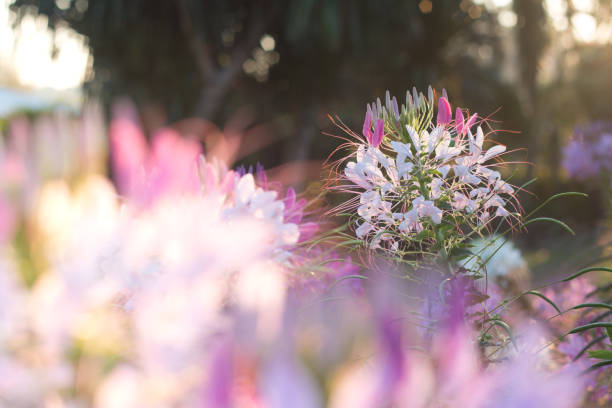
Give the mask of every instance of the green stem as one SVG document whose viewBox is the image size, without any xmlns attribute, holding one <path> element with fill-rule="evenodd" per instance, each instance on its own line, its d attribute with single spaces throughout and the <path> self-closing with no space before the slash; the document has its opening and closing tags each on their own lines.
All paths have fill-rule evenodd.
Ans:
<svg viewBox="0 0 612 408">
<path fill-rule="evenodd" d="M 448 274 L 449 276 L 453 276 L 453 270 L 452 265 L 450 261 L 450 258 L 444 244 L 444 239 L 442 235 L 441 231 L 438 227 L 434 225 L 433 227 L 436 235 L 436 237 L 440 245 L 440 250 L 442 255 L 443 261 L 446 265 L 448 269 Z"/>
</svg>

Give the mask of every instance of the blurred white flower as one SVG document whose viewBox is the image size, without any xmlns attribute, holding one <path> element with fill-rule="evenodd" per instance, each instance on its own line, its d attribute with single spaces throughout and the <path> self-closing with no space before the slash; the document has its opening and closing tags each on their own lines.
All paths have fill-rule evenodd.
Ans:
<svg viewBox="0 0 612 408">
<path fill-rule="evenodd" d="M 528 271 L 527 263 L 523 257 L 521 251 L 515 246 L 513 242 L 498 235 L 492 235 L 485 237 L 469 241 L 470 250 L 473 255 L 461 261 L 459 265 L 471 271 L 478 272 L 486 271 L 488 277 L 492 279 L 499 277 L 522 279 L 526 278 Z"/>
</svg>

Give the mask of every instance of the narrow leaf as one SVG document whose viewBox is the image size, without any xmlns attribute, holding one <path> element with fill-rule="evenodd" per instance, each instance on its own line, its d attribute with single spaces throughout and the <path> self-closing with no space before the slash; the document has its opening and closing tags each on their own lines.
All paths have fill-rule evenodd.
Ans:
<svg viewBox="0 0 612 408">
<path fill-rule="evenodd" d="M 580 304 L 572 307 L 568 310 L 572 310 L 584 308 L 605 308 L 611 310 L 612 310 L 612 305 L 607 304 L 603 303 L 583 303 L 585 304 Z"/>
<path fill-rule="evenodd" d="M 612 272 L 612 268 L 602 267 L 590 267 L 581 270 L 574 274 L 562 280 L 562 282 L 566 282 L 576 278 L 584 274 L 595 271 Z"/>
<path fill-rule="evenodd" d="M 535 290 L 531 290 L 524 293 L 534 295 L 539 297 L 548 303 L 560 314 L 562 314 L 562 313 L 559 307 L 550 299 L 540 292 Z"/>
<path fill-rule="evenodd" d="M 594 358 L 606 360 L 612 360 L 612 350 L 609 350 L 602 349 L 598 350 L 594 350 L 588 351 L 589 357 Z"/>
<path fill-rule="evenodd" d="M 604 322 L 595 322 L 597 323 L 593 323 L 577 327 L 573 329 L 569 332 L 569 334 L 573 334 L 578 333 L 595 328 L 612 328 L 612 323 Z"/>
<path fill-rule="evenodd" d="M 593 365 L 583 372 L 583 374 L 585 374 L 589 372 L 605 366 L 610 365 L 612 364 L 612 360 L 606 360 L 601 362 L 600 362 Z"/>
<path fill-rule="evenodd" d="M 556 194 L 550 197 L 528 214 L 526 218 L 527 218 L 538 211 L 552 201 L 559 198 L 569 196 L 577 196 L 581 197 L 588 198 L 588 195 L 584 193 L 578 192 L 564 192 L 562 193 Z"/>
<path fill-rule="evenodd" d="M 347 275 L 338 279 L 328 286 L 327 291 L 330 292 L 334 287 L 340 283 L 345 280 L 352 279 L 366 280 L 369 278 L 368 277 L 361 275 Z"/>
<path fill-rule="evenodd" d="M 535 218 L 528 221 L 522 224 L 522 226 L 526 226 L 535 222 L 541 221 L 545 221 L 554 223 L 560 226 L 570 233 L 571 235 L 575 235 L 575 233 L 568 225 L 561 221 L 553 218 L 545 217 L 538 217 L 540 218 Z"/>
</svg>

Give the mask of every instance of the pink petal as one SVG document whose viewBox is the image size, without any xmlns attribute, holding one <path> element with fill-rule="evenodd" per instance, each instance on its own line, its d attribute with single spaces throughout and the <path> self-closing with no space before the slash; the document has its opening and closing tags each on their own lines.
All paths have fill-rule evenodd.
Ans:
<svg viewBox="0 0 612 408">
<path fill-rule="evenodd" d="M 148 149 L 144 135 L 139 127 L 133 122 L 127 119 L 115 119 L 111 122 L 110 131 L 110 138 L 112 154 L 112 164 L 117 182 L 118 191 L 122 194 L 131 198 L 136 198 L 145 183 L 143 179 L 143 171 L 148 153 Z"/>
<path fill-rule="evenodd" d="M 455 117 L 455 126 L 457 135 L 463 134 L 464 132 L 465 124 L 465 120 L 462 111 L 459 107 L 457 107 Z"/>
<path fill-rule="evenodd" d="M 300 223 L 304 215 L 304 209 L 307 203 L 306 199 L 302 198 L 294 202 L 290 209 L 286 207 L 284 215 L 284 221 L 286 222 L 298 224 Z"/>
<path fill-rule="evenodd" d="M 299 225 L 300 236 L 299 237 L 299 242 L 303 242 L 308 240 L 310 239 L 315 235 L 319 228 L 318 224 L 317 224 L 313 222 L 308 222 L 303 224 Z"/>
<path fill-rule="evenodd" d="M 207 162 L 204 166 L 203 170 L 204 174 L 204 184 L 206 191 L 207 191 L 211 192 L 216 190 L 217 179 L 215 169 L 208 163 Z"/>
<path fill-rule="evenodd" d="M 466 124 L 466 128 L 471 128 L 475 123 L 477 119 L 477 113 L 474 113 L 468 120 Z"/>
<path fill-rule="evenodd" d="M 372 125 L 372 116 L 371 112 L 368 111 L 366 114 L 362 132 L 365 137 L 366 137 L 367 141 L 371 144 L 372 138 L 372 133 L 371 129 Z"/>
<path fill-rule="evenodd" d="M 381 119 L 377 119 L 375 126 L 374 135 L 370 144 L 374 147 L 378 147 L 381 143 L 383 138 L 384 130 L 384 121 Z"/>
<path fill-rule="evenodd" d="M 287 190 L 285 199 L 283 200 L 285 207 L 285 211 L 292 209 L 296 201 L 296 197 L 295 190 L 291 187 Z"/>
<path fill-rule="evenodd" d="M 445 97 L 440 97 L 438 106 L 437 125 L 445 125 L 451 122 L 452 116 L 450 103 L 448 101 Z"/>
<path fill-rule="evenodd" d="M 236 173 L 232 170 L 230 170 L 225 176 L 220 186 L 220 192 L 226 194 L 230 192 L 233 188 L 235 183 L 236 177 Z"/>
<path fill-rule="evenodd" d="M 157 196 L 164 193 L 178 193 L 197 192 L 200 188 L 200 182 L 197 176 L 196 165 L 197 159 L 201 152 L 201 147 L 196 141 L 184 138 L 174 130 L 170 129 L 163 129 L 154 135 L 152 142 L 152 153 L 149 158 L 148 169 L 150 178 L 149 183 L 153 197 Z"/>
</svg>

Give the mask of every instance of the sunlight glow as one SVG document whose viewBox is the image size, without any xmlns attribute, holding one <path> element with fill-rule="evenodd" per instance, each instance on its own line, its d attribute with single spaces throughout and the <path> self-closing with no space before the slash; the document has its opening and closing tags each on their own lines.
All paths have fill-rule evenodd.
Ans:
<svg viewBox="0 0 612 408">
<path fill-rule="evenodd" d="M 594 9 L 594 4 L 593 0 L 573 0 L 573 4 L 574 8 L 578 11 L 585 12 L 592 12 Z"/>
<path fill-rule="evenodd" d="M 53 45 L 53 38 L 46 24 L 46 17 L 25 17 L 20 26 L 13 30 L 11 18 L 8 8 L 9 0 L 0 0 L 0 57 L 5 63 L 4 69 L 14 73 L 20 84 L 28 87 L 37 88 L 68 89 L 78 87 L 82 84 L 86 73 L 90 57 L 85 38 L 66 28 L 58 27 L 55 34 L 55 45 L 58 51 L 54 59 L 52 55 Z"/>
<path fill-rule="evenodd" d="M 498 20 L 501 25 L 505 27 L 513 27 L 516 25 L 517 21 L 517 15 L 513 11 L 507 10 L 502 10 L 498 15 Z"/>
<path fill-rule="evenodd" d="M 586 42 L 594 42 L 597 38 L 597 24 L 596 20 L 592 15 L 585 13 L 576 13 L 572 18 L 573 33 L 575 38 L 579 41 Z"/>
</svg>

